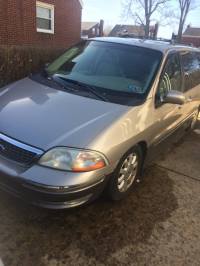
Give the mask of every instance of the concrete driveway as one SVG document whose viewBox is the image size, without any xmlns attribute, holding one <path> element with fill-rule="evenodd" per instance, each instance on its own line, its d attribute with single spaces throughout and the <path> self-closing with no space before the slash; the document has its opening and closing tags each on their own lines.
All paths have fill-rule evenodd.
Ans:
<svg viewBox="0 0 200 266">
<path fill-rule="evenodd" d="M 29 206 L 5 194 L 0 191 L 0 257 L 5 265 L 35 266 L 44 265 L 150 265 L 194 265 L 200 265 L 200 122 L 198 128 L 184 138 L 184 140 L 174 146 L 172 150 L 153 166 L 146 171 L 144 180 L 126 200 L 117 204 L 110 203 L 102 199 L 87 207 L 69 211 L 48 211 Z"/>
</svg>

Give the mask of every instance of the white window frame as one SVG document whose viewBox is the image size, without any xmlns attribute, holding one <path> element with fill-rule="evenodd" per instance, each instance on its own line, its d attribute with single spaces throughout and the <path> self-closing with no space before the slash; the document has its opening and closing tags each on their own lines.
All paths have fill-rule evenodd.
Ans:
<svg viewBox="0 0 200 266">
<path fill-rule="evenodd" d="M 36 20 L 37 18 L 37 7 L 41 7 L 43 8 L 50 9 L 51 11 L 51 30 L 48 30 L 40 28 L 37 27 L 37 32 L 47 33 L 52 34 L 54 34 L 54 27 L 55 27 L 54 23 L 55 19 L 54 16 L 55 12 L 54 9 L 54 5 L 48 4 L 43 2 L 37 1 L 36 2 Z"/>
</svg>

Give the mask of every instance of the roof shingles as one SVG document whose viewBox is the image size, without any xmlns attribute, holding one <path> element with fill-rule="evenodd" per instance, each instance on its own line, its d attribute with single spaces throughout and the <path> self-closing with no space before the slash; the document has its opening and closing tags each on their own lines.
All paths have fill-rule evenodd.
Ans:
<svg viewBox="0 0 200 266">
<path fill-rule="evenodd" d="M 109 36 L 114 37 L 115 35 L 115 37 L 125 33 L 134 35 L 139 36 L 144 36 L 144 28 L 140 26 L 134 25 L 121 25 L 117 24 L 112 30 L 109 35 Z"/>
<path fill-rule="evenodd" d="M 96 22 L 82 22 L 82 27 L 81 25 L 83 31 L 84 30 L 89 30 L 94 27 L 98 24 L 100 23 Z"/>
</svg>

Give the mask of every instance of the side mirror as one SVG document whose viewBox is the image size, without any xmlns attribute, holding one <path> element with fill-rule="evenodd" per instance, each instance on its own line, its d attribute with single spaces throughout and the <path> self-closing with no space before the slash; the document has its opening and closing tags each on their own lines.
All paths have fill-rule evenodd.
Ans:
<svg viewBox="0 0 200 266">
<path fill-rule="evenodd" d="M 168 103 L 175 104 L 183 105 L 186 101 L 186 99 L 183 93 L 175 90 L 170 90 L 172 91 L 169 91 L 163 100 L 164 103 Z"/>
</svg>

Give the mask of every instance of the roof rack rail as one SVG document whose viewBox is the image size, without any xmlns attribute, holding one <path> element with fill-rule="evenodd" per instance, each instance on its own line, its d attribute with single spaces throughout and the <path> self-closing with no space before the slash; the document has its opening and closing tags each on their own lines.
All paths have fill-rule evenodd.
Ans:
<svg viewBox="0 0 200 266">
<path fill-rule="evenodd" d="M 130 38 L 144 40 L 144 41 L 146 40 L 159 41 L 171 43 L 172 40 L 163 38 L 150 38 L 152 37 L 146 38 L 142 36 L 138 36 L 126 33 L 127 34 L 122 34 L 117 37 L 124 38 Z"/>
<path fill-rule="evenodd" d="M 127 38 L 138 39 L 142 41 L 150 40 L 155 41 L 161 42 L 165 42 L 172 45 L 178 45 L 190 47 L 194 47 L 194 45 L 192 43 L 188 44 L 177 42 L 177 40 L 172 38 L 173 39 L 157 38 L 150 38 L 152 37 L 146 38 L 142 36 L 136 36 L 131 34 L 125 33 L 127 34 L 122 34 L 117 37 L 123 38 Z"/>
</svg>

